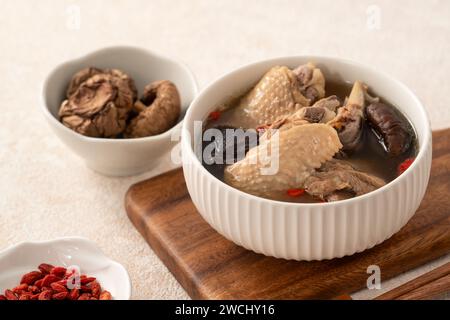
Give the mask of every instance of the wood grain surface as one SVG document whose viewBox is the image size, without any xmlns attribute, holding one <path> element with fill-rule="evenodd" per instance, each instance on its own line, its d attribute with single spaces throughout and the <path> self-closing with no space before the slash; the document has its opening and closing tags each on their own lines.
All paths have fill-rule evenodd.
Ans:
<svg viewBox="0 0 450 320">
<path fill-rule="evenodd" d="M 450 262 L 445 264 L 406 283 L 386 293 L 376 297 L 376 300 L 420 300 L 431 299 L 444 293 L 450 291 Z"/>
<path fill-rule="evenodd" d="M 371 249 L 348 257 L 318 262 L 297 262 L 263 256 L 244 249 L 225 239 L 210 227 L 198 213 L 189 196 L 181 168 L 136 184 L 130 187 L 125 200 L 126 208 L 129 218 L 159 257 L 192 298 L 197 299 L 331 299 L 364 288 L 368 277 L 367 267 L 374 264 L 380 266 L 382 281 L 390 278 L 450 252 L 450 129 L 433 132 L 433 159 L 430 182 L 424 199 L 419 209 L 409 223 L 390 239 Z"/>
</svg>

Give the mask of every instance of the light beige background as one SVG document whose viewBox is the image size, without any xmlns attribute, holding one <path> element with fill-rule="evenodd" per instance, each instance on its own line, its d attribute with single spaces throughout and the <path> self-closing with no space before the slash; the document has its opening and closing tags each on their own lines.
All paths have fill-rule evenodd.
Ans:
<svg viewBox="0 0 450 320">
<path fill-rule="evenodd" d="M 104 177 L 92 172 L 54 136 L 39 111 L 39 92 L 42 81 L 51 68 L 57 64 L 103 46 L 125 44 L 140 46 L 180 59 L 190 66 L 202 87 L 223 73 L 246 63 L 261 59 L 285 55 L 317 54 L 338 56 L 356 60 L 386 71 L 399 79 L 415 91 L 427 108 L 434 129 L 450 126 L 449 74 L 450 70 L 450 0 L 421 1 L 316 1 L 137 1 L 127 0 L 41 1 L 0 0 L 0 250 L 20 241 L 44 239 L 74 235 L 84 236 L 96 242 L 109 256 L 123 264 L 128 270 L 133 282 L 133 298 L 139 299 L 188 297 L 127 219 L 123 205 L 124 194 L 130 184 L 166 170 L 171 166 L 163 165 L 141 176 L 117 179 Z M 383 291 L 450 260 L 449 256 L 383 284 Z M 354 298 L 368 298 L 381 293 L 367 290 L 356 294 Z"/>
</svg>

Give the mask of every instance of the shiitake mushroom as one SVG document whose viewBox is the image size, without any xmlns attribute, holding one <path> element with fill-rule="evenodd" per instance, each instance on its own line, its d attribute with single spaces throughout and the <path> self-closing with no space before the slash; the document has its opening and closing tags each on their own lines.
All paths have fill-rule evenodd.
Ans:
<svg viewBox="0 0 450 320">
<path fill-rule="evenodd" d="M 127 120 L 137 96 L 137 92 L 133 79 L 121 70 L 115 69 L 107 69 L 103 70 L 95 68 L 85 68 L 76 73 L 73 77 L 66 92 L 67 99 L 62 102 L 59 112 L 60 121 L 67 127 L 85 136 L 103 138 L 115 138 L 125 130 Z"/>
<path fill-rule="evenodd" d="M 124 134 L 125 138 L 135 138 L 151 136 L 163 133 L 173 127 L 177 122 L 181 112 L 181 99 L 179 93 L 175 84 L 168 80 L 159 80 L 148 84 L 144 89 L 143 97 L 134 104 L 133 113 L 134 117 L 130 119 Z"/>
<path fill-rule="evenodd" d="M 412 134 L 412 129 L 408 121 L 404 118 L 392 107 L 380 102 L 376 102 L 369 105 L 366 109 L 366 116 L 369 123 L 376 133 L 381 137 L 387 152 L 391 156 L 398 156 L 405 153 L 410 147 L 413 139 Z"/>
<path fill-rule="evenodd" d="M 203 158 L 208 165 L 213 162 L 217 164 L 232 164 L 242 159 L 250 148 L 255 147 L 259 142 L 259 134 L 255 131 L 247 131 L 246 135 L 246 129 L 237 128 L 230 126 L 217 126 L 206 130 L 203 134 L 205 134 L 209 130 L 218 130 L 217 134 L 213 134 L 211 138 L 203 139 L 203 149 L 204 151 Z M 251 139 L 253 138 L 252 134 L 254 134 L 255 139 Z"/>
</svg>

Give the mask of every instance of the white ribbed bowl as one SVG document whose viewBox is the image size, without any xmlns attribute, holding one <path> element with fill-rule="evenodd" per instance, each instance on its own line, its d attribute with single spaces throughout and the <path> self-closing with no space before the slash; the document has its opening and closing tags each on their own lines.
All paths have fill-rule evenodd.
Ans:
<svg viewBox="0 0 450 320">
<path fill-rule="evenodd" d="M 305 56 L 272 59 L 244 66 L 219 78 L 203 90 L 192 103 L 185 117 L 182 130 L 182 149 L 184 176 L 193 202 L 205 220 L 222 235 L 239 245 L 259 253 L 280 258 L 300 260 L 321 260 L 350 255 L 372 247 L 389 238 L 406 224 L 416 211 L 424 195 L 429 177 L 431 162 L 431 132 L 428 118 L 425 109 L 415 95 L 403 84 L 386 74 L 363 65 L 351 61 L 327 57 Z M 378 190 L 362 196 L 337 202 L 312 204 L 287 203 L 260 198 L 245 193 L 231 187 L 212 176 L 201 164 L 195 155 L 192 137 L 194 137 L 194 121 L 204 121 L 213 109 L 234 95 L 242 93 L 251 86 L 271 67 L 277 65 L 296 66 L 313 60 L 323 71 L 327 79 L 352 81 L 359 80 L 366 82 L 374 93 L 383 97 L 402 111 L 411 121 L 417 133 L 419 141 L 419 152 L 412 166 L 398 178 Z"/>
</svg>

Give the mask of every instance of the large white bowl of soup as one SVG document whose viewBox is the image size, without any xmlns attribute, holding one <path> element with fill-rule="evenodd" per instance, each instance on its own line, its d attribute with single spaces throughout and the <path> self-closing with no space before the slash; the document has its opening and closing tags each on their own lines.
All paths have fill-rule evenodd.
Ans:
<svg viewBox="0 0 450 320">
<path fill-rule="evenodd" d="M 328 57 L 308 56 L 295 56 L 262 61 L 241 67 L 215 80 L 200 93 L 187 111 L 182 130 L 182 145 L 183 167 L 186 183 L 193 202 L 204 219 L 223 236 L 237 244 L 255 252 L 279 258 L 299 260 L 320 260 L 341 257 L 368 249 L 384 241 L 400 230 L 415 213 L 424 195 L 428 183 L 431 163 L 431 130 L 425 109 L 416 96 L 403 84 L 386 73 L 352 61 Z"/>
</svg>

